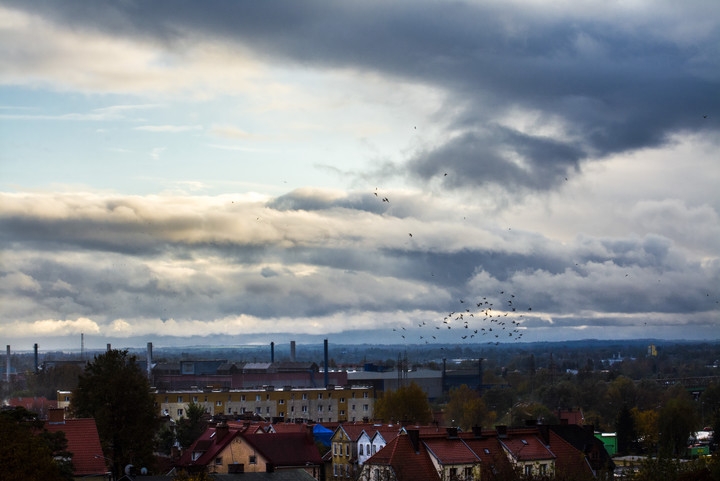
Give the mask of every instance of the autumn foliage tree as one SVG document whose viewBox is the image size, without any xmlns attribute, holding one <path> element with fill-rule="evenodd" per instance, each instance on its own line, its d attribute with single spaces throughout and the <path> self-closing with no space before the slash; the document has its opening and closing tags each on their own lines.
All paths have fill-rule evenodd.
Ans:
<svg viewBox="0 0 720 481">
<path fill-rule="evenodd" d="M 493 416 L 489 412 L 483 400 L 480 396 L 478 392 L 463 384 L 457 388 L 453 388 L 450 392 L 450 397 L 446 407 L 445 418 L 464 431 L 469 431 L 472 427 L 487 425 L 492 422 Z"/>
<path fill-rule="evenodd" d="M 400 387 L 398 390 L 394 391 L 385 392 L 384 396 L 377 400 L 375 404 L 375 418 L 386 422 L 400 422 L 416 424 L 429 424 L 432 420 L 432 414 L 426 393 L 414 382 L 409 385 Z"/>
</svg>

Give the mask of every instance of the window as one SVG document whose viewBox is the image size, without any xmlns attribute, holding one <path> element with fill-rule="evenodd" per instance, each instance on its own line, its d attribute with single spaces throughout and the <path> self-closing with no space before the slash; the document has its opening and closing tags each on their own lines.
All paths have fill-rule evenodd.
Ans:
<svg viewBox="0 0 720 481">
<path fill-rule="evenodd" d="M 308 412 L 307 405 L 303 405 L 301 410 L 302 410 L 303 413 L 307 413 Z"/>
<path fill-rule="evenodd" d="M 539 471 L 541 475 L 545 475 L 546 474 L 547 466 L 546 464 L 540 464 L 539 467 Z"/>
<path fill-rule="evenodd" d="M 361 444 L 358 445 L 359 451 L 359 455 L 362 456 L 364 455 L 363 449 L 363 445 Z"/>
<path fill-rule="evenodd" d="M 307 393 L 303 393 L 302 396 L 302 400 L 307 400 Z"/>
<path fill-rule="evenodd" d="M 204 402 L 207 402 L 208 400 L 208 396 L 204 396 Z"/>
<path fill-rule="evenodd" d="M 261 396 L 262 395 L 258 394 L 256 396 L 256 401 L 261 401 Z"/>
<path fill-rule="evenodd" d="M 335 464 L 333 464 L 333 475 L 337 477 L 339 465 Z"/>
<path fill-rule="evenodd" d="M 178 409 L 177 411 L 177 415 L 180 417 L 183 416 L 183 409 Z"/>
<path fill-rule="evenodd" d="M 323 407 L 322 405 L 318 405 L 318 412 L 323 412 Z"/>
<path fill-rule="evenodd" d="M 270 406 L 266 407 L 266 413 L 269 414 L 270 412 L 270 407 L 268 407 Z"/>
<path fill-rule="evenodd" d="M 351 396 L 354 400 L 355 397 L 355 393 L 356 394 L 354 391 L 352 394 L 351 392 Z"/>
<path fill-rule="evenodd" d="M 192 398 L 192 402 L 195 403 L 199 402 L 198 401 L 198 397 L 197 396 L 193 396 Z"/>
<path fill-rule="evenodd" d="M 323 399 L 323 394 L 321 393 L 318 394 L 318 398 L 319 400 Z"/>
<path fill-rule="evenodd" d="M 246 413 L 246 409 L 245 407 L 241 407 L 241 414 L 245 414 Z"/>
<path fill-rule="evenodd" d="M 256 406 L 255 411 L 257 414 L 261 414 L 261 407 L 257 407 Z"/>
<path fill-rule="evenodd" d="M 216 457 L 215 460 L 215 465 L 222 465 L 222 457 Z"/>
<path fill-rule="evenodd" d="M 70 401 L 70 396 L 65 396 L 65 401 L 68 402 Z M 167 397 L 165 398 L 166 400 L 165 402 L 167 402 Z"/>
<path fill-rule="evenodd" d="M 232 401 L 232 395 L 228 395 L 228 401 Z"/>
<path fill-rule="evenodd" d="M 241 401 L 244 402 L 246 401 L 246 397 L 245 395 L 241 395 Z"/>
<path fill-rule="evenodd" d="M 178 396 L 177 398 L 177 402 L 180 403 L 184 402 L 183 401 L 183 397 L 182 396 Z"/>
<path fill-rule="evenodd" d="M 278 404 L 282 405 L 285 404 L 285 400 L 281 398 L 280 400 L 279 398 Z"/>
<path fill-rule="evenodd" d="M 355 404 L 352 404 L 351 406 L 351 410 L 354 411 L 356 410 L 356 408 Z"/>
<path fill-rule="evenodd" d="M 369 456 L 371 452 L 370 445 L 371 444 L 367 444 L 366 447 L 366 452 Z"/>
<path fill-rule="evenodd" d="M 165 401 L 163 402 L 168 403 L 169 401 L 168 396 L 165 396 Z M 69 400 L 68 397 L 67 395 L 65 400 L 67 401 Z"/>
<path fill-rule="evenodd" d="M 372 454 L 376 454 L 377 450 L 377 448 L 374 444 L 372 447 Z"/>
<path fill-rule="evenodd" d="M 232 414 L 232 409 L 233 408 L 229 407 L 227 409 L 227 414 Z"/>
<path fill-rule="evenodd" d="M 364 412 L 368 412 L 369 408 L 369 405 L 368 404 L 364 404 L 363 406 L 363 410 Z"/>
<path fill-rule="evenodd" d="M 223 402 L 222 404 L 222 401 L 218 400 L 217 402 L 216 400 L 216 406 L 222 406 Z"/>
<path fill-rule="evenodd" d="M 328 412 L 332 412 L 332 405 L 328 405 Z"/>
<path fill-rule="evenodd" d="M 363 398 L 368 398 L 368 394 L 367 392 L 363 392 Z"/>
<path fill-rule="evenodd" d="M 332 444 L 333 448 L 333 456 L 336 456 L 337 454 L 337 443 L 334 443 Z"/>
<path fill-rule="evenodd" d="M 340 403 L 345 403 L 345 398 L 343 397 L 342 396 L 339 400 Z"/>
<path fill-rule="evenodd" d="M 345 445 L 345 453 L 346 457 L 349 457 L 350 455 L 350 445 L 349 443 Z"/>
<path fill-rule="evenodd" d="M 291 406 L 290 411 L 290 412 L 294 413 L 294 406 Z"/>
<path fill-rule="evenodd" d="M 249 458 L 249 464 L 253 464 L 251 465 L 257 464 L 257 462 L 256 455 L 250 455 Z"/>
<path fill-rule="evenodd" d="M 340 410 L 340 416 L 345 416 L 345 410 Z"/>
<path fill-rule="evenodd" d="M 468 480 L 472 479 L 472 468 L 470 467 L 465 467 L 464 470 L 464 477 L 467 481 Z"/>
<path fill-rule="evenodd" d="M 280 411 L 279 413 L 279 417 L 284 417 L 285 415 L 284 411 Z"/>
<path fill-rule="evenodd" d="M 526 477 L 527 476 L 531 476 L 532 474 L 532 465 L 525 465 L 525 469 L 524 469 Z"/>
</svg>

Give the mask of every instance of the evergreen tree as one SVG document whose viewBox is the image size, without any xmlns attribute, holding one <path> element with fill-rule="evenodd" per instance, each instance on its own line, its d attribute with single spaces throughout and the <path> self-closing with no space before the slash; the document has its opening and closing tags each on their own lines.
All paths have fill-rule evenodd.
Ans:
<svg viewBox="0 0 720 481">
<path fill-rule="evenodd" d="M 637 437 L 635 423 L 632 413 L 627 404 L 623 404 L 622 408 L 618 414 L 615 426 L 617 440 L 618 452 L 621 454 L 627 454 L 630 450 Z"/>
<path fill-rule="evenodd" d="M 125 466 L 129 464 L 139 467 L 147 467 L 152 465 L 155 433 L 159 423 L 154 404 L 154 397 L 148 381 L 136 361 L 135 356 L 130 356 L 127 351 L 112 350 L 95 357 L 93 361 L 88 363 L 84 373 L 79 377 L 78 384 L 71 401 L 71 409 L 77 417 L 95 417 L 103 450 L 112 461 L 112 470 L 117 479 Z"/>
</svg>

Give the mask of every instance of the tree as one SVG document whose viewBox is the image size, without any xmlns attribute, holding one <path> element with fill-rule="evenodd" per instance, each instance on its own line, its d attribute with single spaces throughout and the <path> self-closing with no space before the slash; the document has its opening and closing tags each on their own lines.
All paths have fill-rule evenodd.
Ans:
<svg viewBox="0 0 720 481">
<path fill-rule="evenodd" d="M 402 386 L 398 390 L 386 392 L 375 404 L 375 417 L 383 421 L 405 422 L 409 423 L 426 424 L 432 422 L 432 414 L 426 393 L 414 382 L 407 386 Z"/>
<path fill-rule="evenodd" d="M 667 456 L 679 456 L 684 455 L 686 449 L 689 436 L 695 429 L 698 422 L 696 413 L 690 396 L 685 392 L 679 392 L 677 396 L 668 400 L 659 413 L 658 419 L 659 435 L 659 442 L 660 454 Z"/>
<path fill-rule="evenodd" d="M 627 404 L 624 403 L 618 414 L 615 425 L 615 429 L 617 434 L 617 438 L 618 452 L 621 454 L 627 454 L 630 450 L 637 437 L 636 433 L 636 429 L 632 413 Z"/>
<path fill-rule="evenodd" d="M 201 405 L 197 403 L 192 402 L 186 406 L 185 412 L 187 416 L 180 419 L 177 424 L 177 438 L 182 448 L 188 448 L 205 430 L 208 424 L 202 419 L 206 412 L 205 408 Z"/>
<path fill-rule="evenodd" d="M 472 427 L 487 425 L 493 421 L 489 417 L 489 412 L 483 400 L 475 390 L 470 389 L 467 385 L 463 385 L 450 391 L 450 399 L 446 406 L 446 419 L 453 420 L 454 425 L 458 426 L 464 431 L 469 431 Z"/>
<path fill-rule="evenodd" d="M 79 378 L 77 387 L 71 401 L 71 409 L 77 417 L 91 417 L 95 418 L 103 450 L 112 461 L 112 470 L 117 479 L 126 464 L 144 467 L 151 465 L 153 458 L 154 438 L 159 422 L 154 405 L 154 397 L 144 373 L 138 366 L 135 356 L 129 356 L 127 351 L 112 350 L 95 357 L 93 361 L 87 363 L 85 371 Z"/>
<path fill-rule="evenodd" d="M 35 479 L 54 481 L 71 480 L 73 471 L 71 460 L 72 454 L 67 452 L 67 441 L 63 432 L 51 433 L 44 430 L 42 421 L 38 420 L 37 415 L 21 407 L 0 411 L 0 466 L 2 470 L 0 478 L 9 481 Z"/>
<path fill-rule="evenodd" d="M 649 453 L 654 453 L 658 442 L 658 412 L 655 410 L 648 410 L 642 411 L 633 407 L 632 412 L 636 430 L 644 452 Z"/>
</svg>

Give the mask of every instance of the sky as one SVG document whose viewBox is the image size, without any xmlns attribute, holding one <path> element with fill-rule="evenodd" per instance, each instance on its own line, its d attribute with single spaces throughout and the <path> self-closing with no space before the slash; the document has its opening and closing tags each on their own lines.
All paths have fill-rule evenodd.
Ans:
<svg viewBox="0 0 720 481">
<path fill-rule="evenodd" d="M 586 339 L 720 339 L 720 1 L 487 1 L 371 0 L 246 2 L 220 1 L 0 0 L 0 339 L 17 350 L 78 348 L 83 333 L 86 349 L 106 346 L 259 344 L 274 341 L 398 344 L 440 343 L 485 344 Z"/>
</svg>

